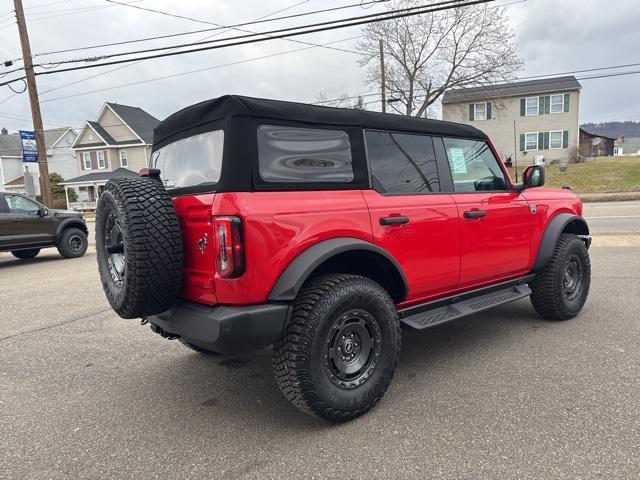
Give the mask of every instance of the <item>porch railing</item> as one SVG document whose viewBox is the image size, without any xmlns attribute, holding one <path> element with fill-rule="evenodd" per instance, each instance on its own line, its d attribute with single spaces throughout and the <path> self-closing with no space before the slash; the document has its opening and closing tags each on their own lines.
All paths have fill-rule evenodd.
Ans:
<svg viewBox="0 0 640 480">
<path fill-rule="evenodd" d="M 78 201 L 76 202 L 69 202 L 68 207 L 70 210 L 83 211 L 88 211 L 95 210 L 96 208 L 96 201 Z"/>
</svg>

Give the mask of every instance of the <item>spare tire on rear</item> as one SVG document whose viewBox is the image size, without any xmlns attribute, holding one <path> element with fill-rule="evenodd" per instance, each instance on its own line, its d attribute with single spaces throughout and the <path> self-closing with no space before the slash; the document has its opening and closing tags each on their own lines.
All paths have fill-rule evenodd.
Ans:
<svg viewBox="0 0 640 480">
<path fill-rule="evenodd" d="M 96 246 L 99 271 L 104 292 L 112 308 L 123 318 L 136 318 L 162 313 L 170 308 L 180 293 L 183 263 L 182 241 L 178 218 L 170 197 L 160 181 L 150 177 L 110 179 L 99 199 L 96 214 Z"/>
</svg>

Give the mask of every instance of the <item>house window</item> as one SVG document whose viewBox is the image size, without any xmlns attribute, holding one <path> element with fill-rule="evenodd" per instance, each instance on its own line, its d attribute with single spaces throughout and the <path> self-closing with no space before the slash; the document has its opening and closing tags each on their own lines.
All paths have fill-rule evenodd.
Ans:
<svg viewBox="0 0 640 480">
<path fill-rule="evenodd" d="M 120 165 L 123 169 L 124 168 L 128 167 L 128 162 L 127 151 L 125 150 L 121 150 L 119 151 L 120 161 Z"/>
<path fill-rule="evenodd" d="M 527 151 L 538 150 L 538 134 L 537 132 L 534 132 L 530 133 L 526 133 L 525 136 L 525 150 Z"/>
<path fill-rule="evenodd" d="M 526 99 L 526 116 L 531 116 L 540 114 L 539 113 L 539 97 L 532 97 Z"/>
<path fill-rule="evenodd" d="M 98 151 L 96 152 L 98 168 L 101 169 L 107 168 L 106 167 L 104 153 L 104 151 Z"/>
<path fill-rule="evenodd" d="M 89 152 L 82 152 L 82 159 L 85 171 L 86 170 L 92 170 L 91 157 Z"/>
<path fill-rule="evenodd" d="M 563 131 L 552 131 L 550 132 L 549 133 L 549 143 L 550 149 L 561 149 L 563 146 Z"/>
<path fill-rule="evenodd" d="M 483 102 L 484 103 L 478 103 L 474 104 L 474 119 L 477 120 L 486 120 L 487 118 L 487 104 Z"/>
<path fill-rule="evenodd" d="M 550 109 L 551 113 L 562 113 L 564 110 L 564 97 L 563 93 L 558 95 L 552 95 L 551 98 L 551 105 Z"/>
<path fill-rule="evenodd" d="M 622 150 L 618 147 L 614 147 L 614 155 L 616 155 L 617 156 L 622 154 L 621 151 Z"/>
</svg>

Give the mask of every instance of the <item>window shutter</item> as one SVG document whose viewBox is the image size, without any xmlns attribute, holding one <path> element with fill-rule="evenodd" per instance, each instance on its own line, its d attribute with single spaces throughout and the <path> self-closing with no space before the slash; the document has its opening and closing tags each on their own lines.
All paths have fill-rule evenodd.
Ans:
<svg viewBox="0 0 640 480">
<path fill-rule="evenodd" d="M 520 115 L 524 117 L 526 113 L 526 101 L 523 97 L 521 100 L 520 98 Z"/>
<path fill-rule="evenodd" d="M 545 96 L 545 109 L 544 113 L 546 114 L 549 114 L 550 112 L 551 96 Z"/>
<path fill-rule="evenodd" d="M 538 150 L 542 150 L 544 146 L 544 134 L 543 132 L 539 132 L 538 135 Z"/>
<path fill-rule="evenodd" d="M 569 108 L 570 96 L 569 94 L 564 94 L 564 112 L 569 112 Z"/>
<path fill-rule="evenodd" d="M 525 134 L 520 134 L 520 151 L 525 151 Z"/>
<path fill-rule="evenodd" d="M 538 96 L 538 114 L 541 115 L 545 113 L 545 98 L 544 96 L 540 96 L 539 98 Z"/>
<path fill-rule="evenodd" d="M 474 104 L 470 104 L 469 107 L 469 119 L 470 121 L 474 121 Z"/>
<path fill-rule="evenodd" d="M 563 131 L 563 136 L 562 147 L 564 148 L 568 148 L 568 136 L 569 132 L 566 130 Z M 566 100 L 566 97 L 565 98 Z"/>
<path fill-rule="evenodd" d="M 486 116 L 487 120 L 490 120 L 492 117 L 492 104 L 491 102 L 487 102 L 486 105 Z"/>
<path fill-rule="evenodd" d="M 549 144 L 550 138 L 550 133 L 548 132 L 544 132 L 543 141 L 543 148 L 544 150 L 548 150 L 550 148 Z"/>
</svg>

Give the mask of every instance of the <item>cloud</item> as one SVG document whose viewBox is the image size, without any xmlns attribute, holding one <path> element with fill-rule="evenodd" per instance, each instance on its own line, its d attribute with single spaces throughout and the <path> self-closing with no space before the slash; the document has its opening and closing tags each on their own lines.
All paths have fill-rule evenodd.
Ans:
<svg viewBox="0 0 640 480">
<path fill-rule="evenodd" d="M 321 90 L 331 98 L 347 93 L 353 95 L 369 89 L 365 84 L 365 70 L 358 66 L 355 54 L 320 48 L 297 52 L 153 82 L 70 98 L 42 103 L 43 118 L 47 127 L 63 125 L 81 126 L 85 119 L 93 119 L 104 101 L 140 106 L 160 119 L 187 105 L 227 93 L 233 93 L 301 101 L 314 101 Z M 597 0 L 530 0 L 507 7 L 526 66 L 525 75 L 545 74 L 585 68 L 640 61 L 635 55 L 636 45 L 640 45 L 640 32 L 637 28 L 637 0 L 616 0 L 615 5 Z M 70 0 L 50 7 L 30 8 L 42 2 L 25 2 L 33 53 L 206 28 L 207 24 L 140 11 L 126 6 L 111 6 L 105 9 L 103 0 Z M 148 61 L 105 74 L 115 66 L 37 77 L 40 92 L 99 73 L 96 78 L 40 96 L 45 100 L 248 59 L 305 47 L 292 41 L 273 41 Z M 584 81 L 581 108 L 581 121 L 640 119 L 637 91 L 640 76 Z M 223 24 L 229 24 L 253 19 L 296 4 L 299 0 L 274 0 L 270 2 L 220 0 L 215 2 L 207 1 L 143 0 L 135 4 Z M 0 29 L 0 60 L 20 57 L 20 48 L 15 25 Z M 357 8 L 317 16 L 247 27 L 256 30 L 373 12 Z M 0 105 L 0 114 L 30 118 L 28 99 L 23 93 Z M 322 43 L 360 35 L 358 27 L 298 37 L 302 41 Z M 351 1 L 311 0 L 280 15 L 355 3 Z M 208 35 L 203 33 L 138 45 L 161 46 L 201 39 Z M 13 130 L 29 128 L 31 122 L 0 117 L 0 124 Z M 100 51 L 53 54 L 51 58 L 75 58 Z M 334 45 L 346 49 L 354 49 L 357 39 Z M 0 87 L 0 102 L 12 94 L 6 87 Z M 130 46 L 113 46 L 101 51 L 119 51 Z M 48 13 L 68 10 L 67 14 Z"/>
</svg>

